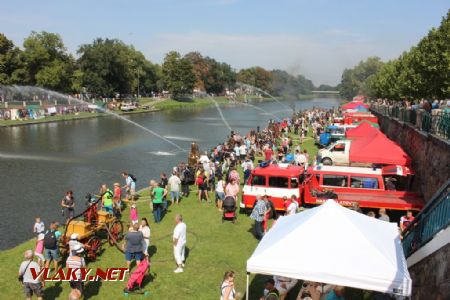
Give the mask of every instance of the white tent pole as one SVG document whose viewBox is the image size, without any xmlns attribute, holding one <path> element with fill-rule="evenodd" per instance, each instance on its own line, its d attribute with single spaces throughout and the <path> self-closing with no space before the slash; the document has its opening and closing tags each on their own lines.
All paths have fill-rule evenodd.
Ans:
<svg viewBox="0 0 450 300">
<path fill-rule="evenodd" d="M 249 274 L 251 273 L 247 272 L 246 279 L 246 300 L 249 300 Z"/>
</svg>

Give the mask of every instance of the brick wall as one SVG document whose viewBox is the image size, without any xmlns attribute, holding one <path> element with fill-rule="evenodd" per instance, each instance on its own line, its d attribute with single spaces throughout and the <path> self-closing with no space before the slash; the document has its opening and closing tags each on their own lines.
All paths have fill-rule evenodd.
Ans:
<svg viewBox="0 0 450 300">
<path fill-rule="evenodd" d="M 410 124 L 402 122 L 396 119 L 373 112 L 378 118 L 381 131 L 387 135 L 392 140 L 398 143 L 412 159 L 412 168 L 416 173 L 413 189 L 422 193 L 425 201 L 430 200 L 433 195 L 450 177 L 450 142 L 432 134 L 428 134 L 419 130 Z M 389 153 L 384 154 L 389 155 Z"/>
<path fill-rule="evenodd" d="M 409 268 L 410 275 L 412 279 L 413 286 L 412 287 L 412 300 L 439 300 L 450 299 L 450 243 L 440 249 L 416 264 Z"/>
</svg>

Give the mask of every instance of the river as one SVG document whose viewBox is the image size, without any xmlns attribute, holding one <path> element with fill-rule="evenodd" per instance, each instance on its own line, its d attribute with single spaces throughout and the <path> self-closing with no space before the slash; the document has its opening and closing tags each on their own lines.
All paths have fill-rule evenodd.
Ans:
<svg viewBox="0 0 450 300">
<path fill-rule="evenodd" d="M 187 161 L 188 152 L 180 152 L 170 155 L 178 150 L 172 145 L 128 123 L 114 117 L 99 118 L 13 127 L 0 128 L 0 196 L 1 205 L 0 214 L 0 250 L 8 249 L 32 237 L 32 230 L 35 216 L 40 216 L 47 226 L 52 220 L 63 221 L 59 203 L 68 189 L 73 190 L 77 207 L 75 212 L 80 212 L 84 207 L 84 195 L 89 192 L 97 192 L 102 183 L 107 183 L 111 188 L 114 181 L 124 184 L 120 171 L 128 171 L 137 177 L 137 190 L 146 187 L 150 178 L 158 179 L 160 171 L 169 173 L 172 167 L 182 161 Z M 215 107 L 184 110 L 176 110 L 154 113 L 129 115 L 127 118 L 164 136 L 188 151 L 191 141 L 197 141 L 201 149 L 209 149 L 225 139 L 229 132 Z M 224 117 L 235 131 L 245 134 L 252 128 L 263 127 L 272 116 L 250 107 L 236 104 L 227 106 L 221 106 Z M 317 107 L 329 108 L 339 106 L 339 98 L 317 98 L 295 102 L 296 110 Z M 290 110 L 276 102 L 252 103 L 282 118 L 292 115 Z"/>
</svg>

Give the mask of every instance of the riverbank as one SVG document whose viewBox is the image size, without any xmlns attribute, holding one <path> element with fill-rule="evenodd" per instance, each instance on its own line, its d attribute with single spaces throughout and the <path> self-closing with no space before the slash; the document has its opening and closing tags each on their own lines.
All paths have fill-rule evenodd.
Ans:
<svg viewBox="0 0 450 300">
<path fill-rule="evenodd" d="M 149 98 L 142 98 L 139 102 L 141 107 L 145 107 L 148 109 L 140 108 L 133 111 L 126 112 L 118 111 L 113 112 L 119 115 L 125 115 L 149 113 L 174 109 L 193 108 L 201 108 L 215 105 L 214 101 L 209 97 L 203 98 L 195 98 L 189 101 L 179 101 L 171 99 L 157 100 L 153 100 Z M 82 112 L 74 114 L 49 116 L 39 119 L 13 120 L 0 120 L 0 127 L 10 127 L 44 123 L 50 123 L 95 118 L 109 116 L 109 115 L 103 112 Z M 234 102 L 225 97 L 214 97 L 213 99 L 219 104 L 229 104 Z M 263 98 L 248 98 L 247 101 L 257 102 L 272 101 L 275 99 L 268 97 Z M 239 97 L 234 100 L 236 102 L 243 102 L 245 97 Z M 276 100 L 283 100 L 283 98 L 277 97 Z"/>
</svg>

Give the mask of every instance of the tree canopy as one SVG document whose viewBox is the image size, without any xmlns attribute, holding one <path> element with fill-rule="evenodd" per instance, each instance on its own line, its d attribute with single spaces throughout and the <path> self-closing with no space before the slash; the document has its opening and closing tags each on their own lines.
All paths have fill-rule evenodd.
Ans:
<svg viewBox="0 0 450 300">
<path fill-rule="evenodd" d="M 267 70 L 258 66 L 241 70 L 237 73 L 227 62 L 221 62 L 197 52 L 190 52 L 183 56 L 174 51 L 167 53 L 162 65 L 152 63 L 140 51 L 118 39 L 98 38 L 91 43 L 80 45 L 76 53 L 78 58 L 69 53 L 62 39 L 57 33 L 41 32 L 32 32 L 24 41 L 21 49 L 0 32 L 0 84 L 8 85 L 12 84 L 35 85 L 65 93 L 75 93 L 88 92 L 96 96 L 110 97 L 114 96 L 145 95 L 166 90 L 175 98 L 192 94 L 194 89 L 211 94 L 220 95 L 235 88 L 237 81 L 254 86 L 277 96 L 296 96 L 300 94 L 310 94 L 314 87 L 311 81 L 301 75 L 293 75 L 281 70 Z"/>
<path fill-rule="evenodd" d="M 383 63 L 378 60 L 372 62 L 372 68 L 368 67 L 367 63 L 371 58 L 352 69 L 345 70 L 342 76 L 342 80 L 340 86 L 342 95 L 349 98 L 355 95 L 355 93 L 361 92 L 373 97 L 386 98 L 395 100 L 428 98 L 443 99 L 450 97 L 450 10 L 443 19 L 439 28 L 432 28 L 428 34 L 416 45 L 396 59 Z M 363 76 L 356 75 L 361 71 L 361 67 L 369 72 L 362 71 Z"/>
</svg>

